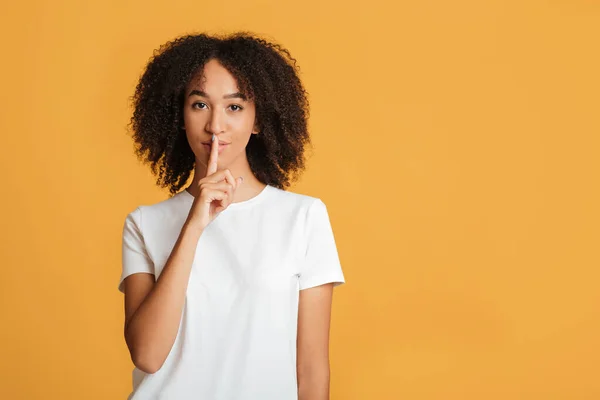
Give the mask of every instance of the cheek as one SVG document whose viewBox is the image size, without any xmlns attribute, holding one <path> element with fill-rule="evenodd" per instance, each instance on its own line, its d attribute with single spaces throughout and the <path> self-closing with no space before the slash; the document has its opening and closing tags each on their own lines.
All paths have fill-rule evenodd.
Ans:
<svg viewBox="0 0 600 400">
<path fill-rule="evenodd" d="M 186 126 L 191 126 L 195 124 L 195 117 L 189 108 L 190 107 L 192 107 L 188 105 L 185 105 L 183 111 L 183 120 Z"/>
</svg>

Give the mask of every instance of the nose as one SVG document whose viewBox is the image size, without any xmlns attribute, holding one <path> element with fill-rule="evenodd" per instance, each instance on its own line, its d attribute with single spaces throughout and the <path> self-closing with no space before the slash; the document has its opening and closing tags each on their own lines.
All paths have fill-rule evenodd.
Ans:
<svg viewBox="0 0 600 400">
<path fill-rule="evenodd" d="M 225 124 L 224 117 L 220 111 L 215 107 L 211 114 L 206 126 L 206 131 L 212 134 L 218 135 L 218 134 L 222 133 Z"/>
</svg>

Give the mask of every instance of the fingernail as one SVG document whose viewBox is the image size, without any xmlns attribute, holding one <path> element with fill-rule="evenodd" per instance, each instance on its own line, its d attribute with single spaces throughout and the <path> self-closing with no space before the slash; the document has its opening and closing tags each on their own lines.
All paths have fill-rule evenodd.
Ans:
<svg viewBox="0 0 600 400">
<path fill-rule="evenodd" d="M 240 183 L 242 183 L 244 179 L 243 177 L 238 178 L 240 179 Z"/>
<path fill-rule="evenodd" d="M 211 140 L 212 141 L 214 142 L 215 138 L 215 136 L 213 133 Z"/>
</svg>

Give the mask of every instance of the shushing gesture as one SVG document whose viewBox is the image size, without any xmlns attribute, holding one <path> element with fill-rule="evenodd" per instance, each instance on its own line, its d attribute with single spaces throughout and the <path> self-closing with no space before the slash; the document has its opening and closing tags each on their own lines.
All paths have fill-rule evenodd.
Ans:
<svg viewBox="0 0 600 400">
<path fill-rule="evenodd" d="M 189 218 L 193 220 L 203 229 L 216 218 L 216 216 L 231 204 L 236 189 L 243 181 L 242 176 L 235 179 L 229 169 L 217 170 L 218 159 L 219 141 L 213 133 L 207 167 L 206 176 L 199 180 L 198 184 L 199 188 L 199 194 L 195 199 L 189 214 Z"/>
</svg>

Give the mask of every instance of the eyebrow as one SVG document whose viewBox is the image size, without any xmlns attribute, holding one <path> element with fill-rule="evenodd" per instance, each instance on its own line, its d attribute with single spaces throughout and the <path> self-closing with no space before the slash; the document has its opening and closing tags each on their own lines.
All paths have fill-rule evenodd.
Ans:
<svg viewBox="0 0 600 400">
<path fill-rule="evenodd" d="M 235 93 L 228 94 L 223 96 L 223 99 L 239 98 L 247 101 L 247 97 L 243 94 L 239 92 L 237 92 Z M 189 97 L 196 95 L 204 97 L 209 98 L 208 94 L 203 91 L 199 90 L 192 90 L 188 96 Z"/>
</svg>

